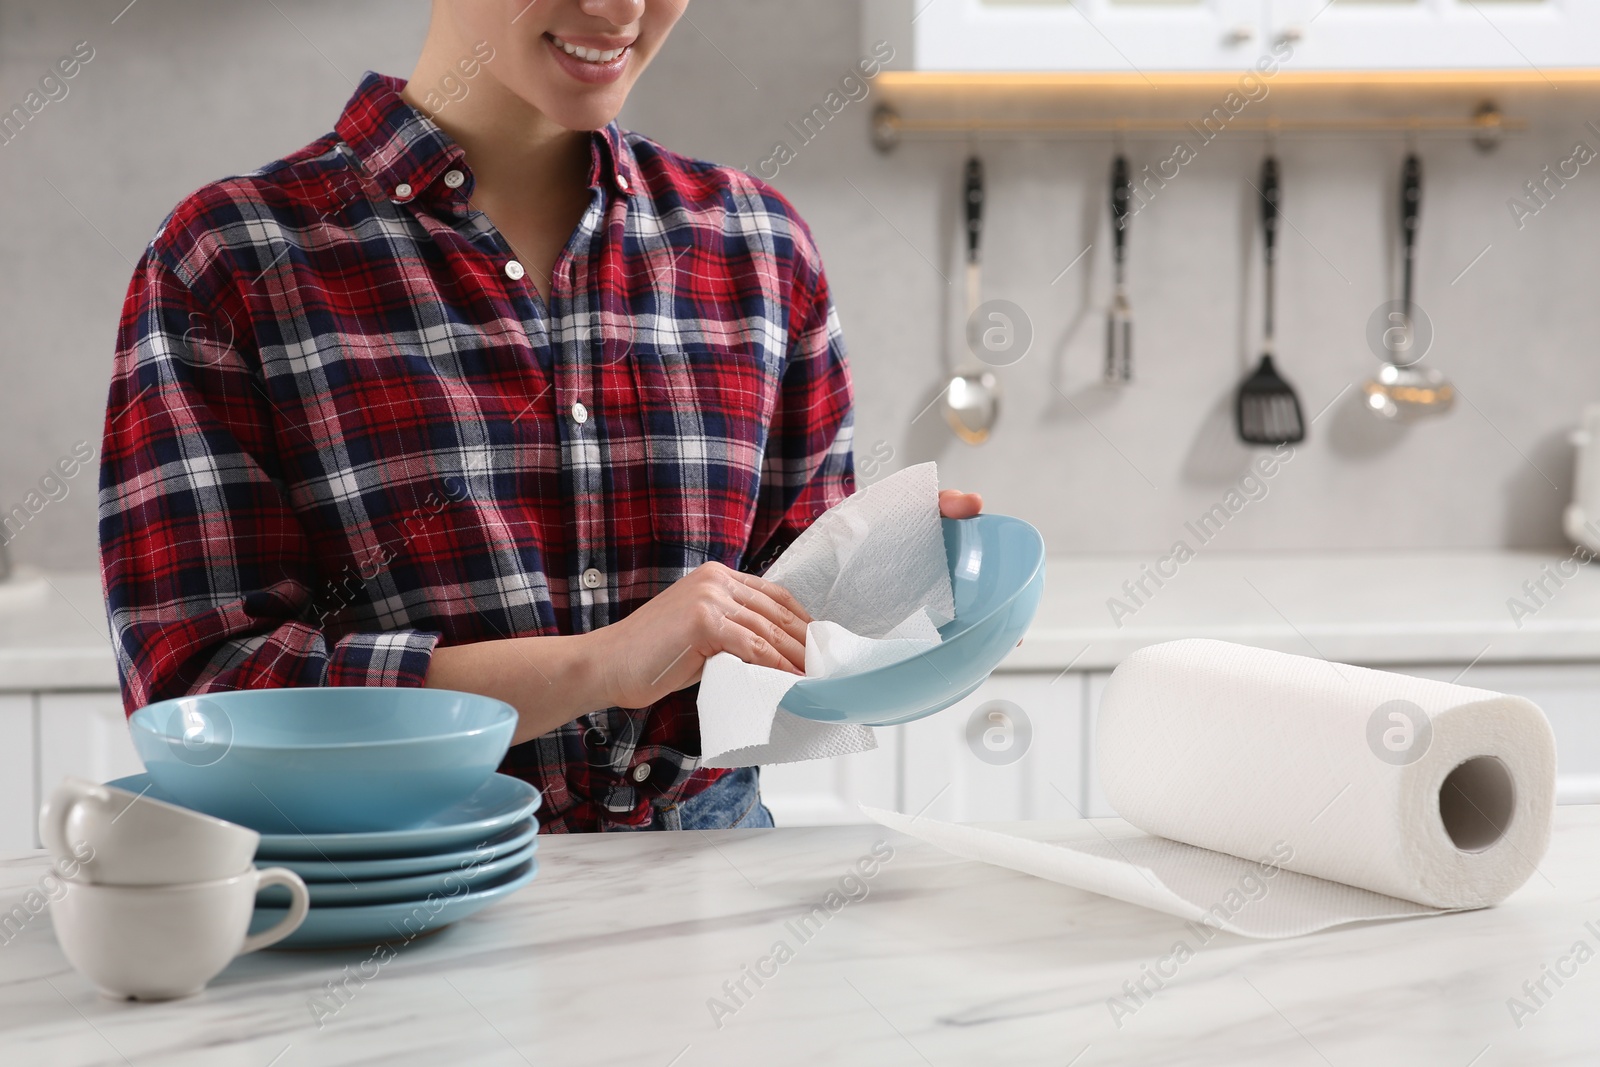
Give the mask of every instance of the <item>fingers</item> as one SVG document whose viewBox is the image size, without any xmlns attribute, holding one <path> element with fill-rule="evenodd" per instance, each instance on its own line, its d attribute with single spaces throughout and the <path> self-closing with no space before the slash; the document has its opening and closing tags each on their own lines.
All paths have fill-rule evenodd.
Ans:
<svg viewBox="0 0 1600 1067">
<path fill-rule="evenodd" d="M 729 570 L 725 574 L 734 580 L 728 583 L 727 592 L 743 612 L 736 619 L 774 651 L 796 673 L 804 673 L 806 630 L 811 618 L 796 597 L 781 585 L 755 576 Z"/>
<path fill-rule="evenodd" d="M 761 594 L 769 602 L 781 610 L 782 614 L 773 616 L 774 620 L 785 626 L 793 634 L 796 622 L 802 640 L 805 626 L 813 620 L 804 607 L 790 591 L 778 584 L 759 577 L 738 572 L 730 572 L 744 587 Z"/>
<path fill-rule="evenodd" d="M 798 641 L 781 627 L 757 612 L 745 607 L 739 607 L 725 617 L 719 636 L 724 649 L 736 655 L 745 662 L 798 674 L 804 674 L 804 639 Z"/>
<path fill-rule="evenodd" d="M 799 674 L 804 674 L 806 628 L 811 618 L 797 599 L 780 585 L 755 576 L 738 572 L 717 563 L 706 563 L 683 583 L 686 590 L 692 587 L 700 608 L 697 643 L 704 658 L 724 650 L 746 662 Z"/>
<path fill-rule="evenodd" d="M 980 495 L 975 493 L 967 493 L 952 489 L 940 490 L 939 503 L 941 515 L 946 518 L 955 519 L 971 518 L 981 513 L 983 501 Z"/>
<path fill-rule="evenodd" d="M 761 588 L 742 582 L 731 584 L 728 592 L 735 602 L 759 615 L 788 638 L 804 646 L 809 618 L 795 599 L 784 590 L 770 582 L 764 584 L 767 588 Z M 766 590 L 771 589 L 782 594 L 784 601 L 775 597 Z"/>
</svg>

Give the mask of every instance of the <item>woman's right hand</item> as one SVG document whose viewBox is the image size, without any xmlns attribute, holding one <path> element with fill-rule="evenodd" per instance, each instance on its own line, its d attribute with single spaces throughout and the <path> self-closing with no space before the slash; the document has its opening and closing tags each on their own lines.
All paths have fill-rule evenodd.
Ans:
<svg viewBox="0 0 1600 1067">
<path fill-rule="evenodd" d="M 805 636 L 810 616 L 792 594 L 778 584 L 708 561 L 618 622 L 590 633 L 602 666 L 609 706 L 640 709 L 699 680 L 705 661 L 719 652 L 729 652 L 744 662 L 804 674 Z"/>
</svg>

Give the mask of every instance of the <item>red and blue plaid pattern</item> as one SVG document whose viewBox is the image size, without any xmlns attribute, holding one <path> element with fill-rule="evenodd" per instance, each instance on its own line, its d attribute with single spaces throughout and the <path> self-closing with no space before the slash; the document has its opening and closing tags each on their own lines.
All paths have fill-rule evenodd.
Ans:
<svg viewBox="0 0 1600 1067">
<path fill-rule="evenodd" d="M 754 571 L 853 488 L 851 390 L 838 323 L 810 233 L 781 195 L 739 171 L 681 158 L 613 125 L 592 135 L 591 203 L 556 268 L 549 307 L 514 266 L 510 245 L 470 202 L 474 178 L 460 147 L 398 95 L 402 81 L 369 72 L 330 134 L 257 172 L 212 183 L 184 200 L 167 219 L 138 264 L 124 305 L 105 430 L 100 505 L 103 576 L 127 709 L 188 692 L 281 686 L 420 686 L 436 645 L 590 631 L 617 621 L 707 559 Z M 541 787 L 546 830 L 575 831 L 648 822 L 651 806 L 690 797 L 724 773 L 701 768 L 693 689 L 640 711 L 602 710 L 511 750 L 503 769 Z"/>
</svg>

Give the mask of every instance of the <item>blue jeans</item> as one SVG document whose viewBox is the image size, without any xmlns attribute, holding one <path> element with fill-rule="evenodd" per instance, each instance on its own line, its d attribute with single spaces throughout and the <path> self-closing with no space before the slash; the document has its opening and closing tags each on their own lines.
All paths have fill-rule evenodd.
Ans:
<svg viewBox="0 0 1600 1067">
<path fill-rule="evenodd" d="M 759 790 L 759 768 L 747 767 L 735 769 L 701 792 L 676 805 L 656 807 L 651 825 L 639 828 L 618 826 L 614 830 L 696 830 L 773 827 L 774 822 L 770 812 L 761 801 Z"/>
</svg>

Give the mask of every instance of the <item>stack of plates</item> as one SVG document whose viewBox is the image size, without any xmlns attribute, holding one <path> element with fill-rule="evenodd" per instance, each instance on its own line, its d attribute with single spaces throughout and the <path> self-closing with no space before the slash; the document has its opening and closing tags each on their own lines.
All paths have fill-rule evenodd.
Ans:
<svg viewBox="0 0 1600 1067">
<path fill-rule="evenodd" d="M 275 947 L 300 948 L 370 945 L 380 942 L 406 942 L 454 923 L 529 883 L 536 875 L 538 790 L 517 778 L 496 774 L 473 794 L 414 827 L 403 830 L 314 834 L 262 834 L 256 859 L 258 867 L 281 866 L 297 872 L 308 886 L 311 908 L 303 924 Z M 276 886 L 261 893 L 251 926 L 252 933 L 279 922 L 287 910 L 287 891 Z M 115 780 L 108 785 L 163 800 L 170 800 L 145 774 Z"/>
</svg>

